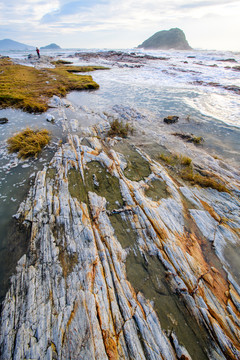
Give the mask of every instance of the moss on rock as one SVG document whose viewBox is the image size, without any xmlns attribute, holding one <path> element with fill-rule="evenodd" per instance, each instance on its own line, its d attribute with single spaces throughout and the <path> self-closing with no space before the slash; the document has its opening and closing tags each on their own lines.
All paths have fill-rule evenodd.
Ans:
<svg viewBox="0 0 240 360">
<path fill-rule="evenodd" d="M 69 71 L 69 67 L 61 65 L 53 69 L 46 69 L 38 70 L 32 67 L 15 64 L 9 59 L 0 59 L 0 108 L 5 108 L 10 107 L 23 109 L 24 111 L 36 113 L 40 113 L 46 111 L 48 108 L 48 101 L 53 95 L 64 96 L 70 91 L 74 90 L 95 89 L 99 88 L 99 85 L 93 81 L 92 77 L 88 75 L 77 75 Z M 73 67 L 77 72 L 90 71 L 88 66 L 86 71 L 83 67 Z"/>
</svg>

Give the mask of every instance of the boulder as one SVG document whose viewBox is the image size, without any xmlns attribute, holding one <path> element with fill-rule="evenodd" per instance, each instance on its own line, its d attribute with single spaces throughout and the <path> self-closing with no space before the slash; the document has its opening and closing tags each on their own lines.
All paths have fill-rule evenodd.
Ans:
<svg viewBox="0 0 240 360">
<path fill-rule="evenodd" d="M 2 118 L 0 118 L 0 124 L 4 124 L 8 122 L 8 119 L 4 117 Z"/>
<path fill-rule="evenodd" d="M 164 117 L 163 121 L 168 124 L 172 124 L 178 122 L 179 117 L 177 116 L 169 116 L 165 118 Z"/>
<path fill-rule="evenodd" d="M 55 117 L 53 115 L 49 114 L 47 114 L 46 119 L 46 121 L 50 122 L 54 122 L 55 121 Z"/>
</svg>

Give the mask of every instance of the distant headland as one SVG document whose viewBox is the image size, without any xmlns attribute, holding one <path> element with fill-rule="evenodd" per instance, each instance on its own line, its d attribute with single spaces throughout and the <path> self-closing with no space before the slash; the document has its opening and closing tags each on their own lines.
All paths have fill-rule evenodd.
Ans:
<svg viewBox="0 0 240 360">
<path fill-rule="evenodd" d="M 171 28 L 173 29 L 160 31 L 156 33 L 146 40 L 140 45 L 139 44 L 138 48 L 151 49 L 161 49 L 166 50 L 171 49 L 184 50 L 188 50 L 192 49 L 188 43 L 188 41 L 187 41 L 184 33 L 181 29 L 177 28 Z"/>
<path fill-rule="evenodd" d="M 15 50 L 21 51 L 30 50 L 34 50 L 36 47 L 22 43 L 9 39 L 2 39 L 4 40 L 0 40 L 0 51 L 11 51 L 9 50 L 17 51 Z M 54 43 L 52 43 L 44 47 L 41 47 L 42 50 L 47 49 L 56 50 L 61 48 L 60 46 Z"/>
<path fill-rule="evenodd" d="M 2 39 L 4 40 L 0 40 L 0 50 L 5 51 L 14 50 L 18 50 L 22 51 L 27 50 L 32 50 L 36 48 L 33 46 L 28 45 L 9 39 Z"/>
</svg>

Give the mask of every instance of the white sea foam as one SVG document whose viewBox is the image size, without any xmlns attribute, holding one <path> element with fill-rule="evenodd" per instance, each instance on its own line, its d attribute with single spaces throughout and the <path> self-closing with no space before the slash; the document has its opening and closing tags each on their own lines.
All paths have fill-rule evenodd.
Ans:
<svg viewBox="0 0 240 360">
<path fill-rule="evenodd" d="M 212 117 L 216 119 L 220 120 L 229 125 L 240 127 L 240 114 L 239 99 L 239 95 L 231 94 L 225 95 L 227 94 L 211 93 L 204 93 L 196 98 L 186 98 L 185 101 L 188 105 L 200 112 L 204 115 Z"/>
<path fill-rule="evenodd" d="M 232 91 L 225 88 L 227 86 L 233 86 L 240 87 L 240 72 L 233 68 L 240 67 L 240 53 L 225 51 L 195 50 L 185 51 L 176 51 L 172 50 L 166 51 L 147 51 L 140 49 L 118 49 L 124 52 L 137 54 L 143 56 L 146 54 L 158 57 L 168 58 L 165 60 L 146 60 L 141 68 L 118 68 L 116 62 L 107 59 L 100 59 L 94 58 L 91 62 L 109 65 L 112 69 L 107 74 L 103 72 L 90 73 L 102 88 L 108 82 L 112 82 L 114 96 L 118 96 L 118 85 L 120 84 L 120 92 L 123 91 L 124 86 L 130 86 L 132 91 L 145 93 L 145 100 L 148 95 L 150 100 L 144 102 L 144 106 L 151 106 L 151 98 L 158 97 L 161 104 L 161 110 L 165 107 L 169 108 L 169 101 L 164 102 L 167 96 L 171 97 L 172 101 L 181 101 L 194 110 L 199 112 L 199 115 L 203 114 L 224 122 L 227 124 L 240 127 L 240 118 L 239 114 L 240 96 Z M 81 52 L 104 51 L 100 49 L 85 50 L 87 49 L 64 49 L 55 52 L 53 51 L 43 52 L 43 55 L 56 55 L 60 53 L 62 58 L 67 58 L 77 52 Z M 6 55 L 23 58 L 29 53 L 12 53 Z M 127 98 L 128 104 L 136 100 L 133 94 Z M 77 57 L 70 60 L 76 63 L 85 63 Z M 186 110 L 191 113 L 191 108 Z M 111 95 L 108 92 L 106 96 Z"/>
<path fill-rule="evenodd" d="M 169 98 L 173 103 L 181 101 L 189 107 L 188 112 L 191 112 L 191 108 L 200 115 L 207 115 L 224 122 L 229 125 L 240 127 L 240 118 L 239 114 L 240 104 L 240 88 L 234 92 L 234 87 L 240 87 L 240 72 L 233 69 L 240 66 L 240 53 L 212 51 L 152 51 L 146 53 L 151 55 L 165 57 L 169 60 L 154 60 L 146 61 L 144 65 L 140 68 L 118 68 L 114 65 L 111 71 L 107 75 L 103 72 L 100 72 L 92 74 L 95 80 L 101 84 L 103 88 L 107 88 L 107 82 L 110 83 L 115 96 L 121 101 L 121 91 L 116 90 L 118 87 L 123 89 L 124 85 L 131 88 L 132 93 L 125 97 L 127 102 L 136 102 L 136 93 L 142 94 L 142 101 L 148 97 L 148 101 L 145 101 L 145 106 L 151 106 L 154 98 L 158 98 L 162 109 L 165 107 L 169 109 Z M 127 94 L 127 89 L 122 93 Z M 140 51 L 142 54 L 147 52 Z"/>
</svg>

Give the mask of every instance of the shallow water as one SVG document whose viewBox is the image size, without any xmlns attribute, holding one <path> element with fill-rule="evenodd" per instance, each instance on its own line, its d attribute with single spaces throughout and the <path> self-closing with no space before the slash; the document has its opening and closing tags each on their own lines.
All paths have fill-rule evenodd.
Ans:
<svg viewBox="0 0 240 360">
<path fill-rule="evenodd" d="M 236 103 L 232 109 L 226 102 L 234 95 L 231 94 L 217 94 L 223 101 L 222 105 L 223 111 L 221 112 L 219 106 L 219 99 L 217 104 L 212 103 L 211 111 L 206 111 L 206 99 L 211 102 L 211 97 L 215 94 L 210 94 L 208 89 L 204 92 L 203 90 L 192 87 L 170 87 L 160 81 L 154 83 L 146 81 L 143 76 L 143 69 L 118 69 L 115 68 L 109 71 L 97 71 L 91 74 L 96 82 L 100 84 L 100 89 L 90 95 L 87 93 L 73 92 L 66 97 L 77 106 L 81 105 L 98 112 L 106 112 L 111 114 L 115 105 L 131 108 L 146 116 L 147 121 L 142 126 L 157 132 L 157 128 L 163 126 L 163 118 L 169 115 L 177 115 L 181 118 L 178 123 L 172 127 L 173 132 L 194 133 L 194 135 L 204 137 L 204 142 L 203 147 L 210 153 L 224 159 L 228 159 L 233 165 L 239 166 L 240 160 L 240 132 L 239 121 L 240 95 L 235 95 Z M 214 105 L 218 106 L 214 114 Z M 205 104 L 205 108 L 200 105 Z"/>
<path fill-rule="evenodd" d="M 8 279 L 15 269 L 16 263 L 26 251 L 27 244 L 26 237 L 23 229 L 19 229 L 16 222 L 11 218 L 17 211 L 20 204 L 25 198 L 28 192 L 31 183 L 34 179 L 37 172 L 42 169 L 45 164 L 47 164 L 55 152 L 59 140 L 62 136 L 62 131 L 61 126 L 47 122 L 46 119 L 46 114 L 36 115 L 25 113 L 19 110 L 8 109 L 0 110 L 0 118 L 5 117 L 9 119 L 8 123 L 0 125 L 0 275 L 0 301 L 8 288 Z M 41 154 L 37 159 L 19 160 L 16 154 L 8 154 L 6 140 L 15 133 L 20 131 L 27 127 L 35 129 L 40 128 L 46 128 L 51 132 L 52 138 L 50 144 Z M 12 232 L 13 227 L 16 230 Z"/>
</svg>

